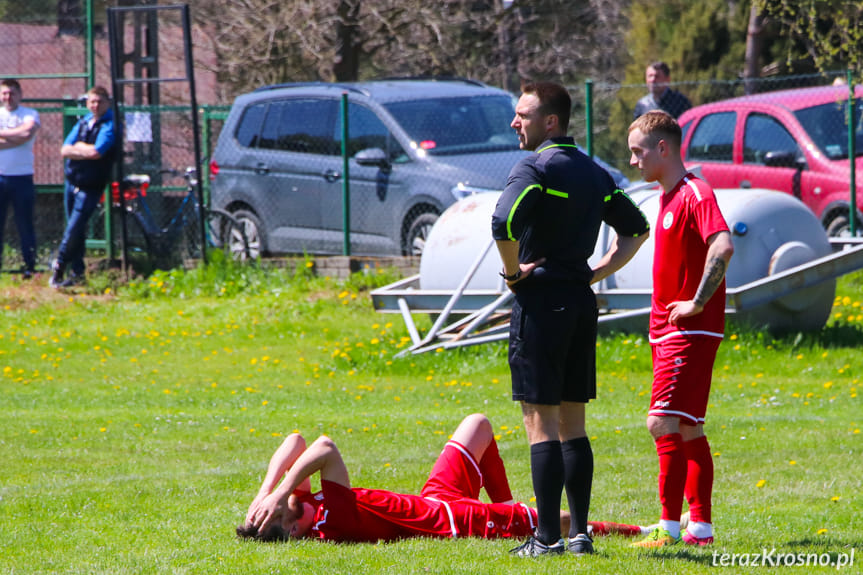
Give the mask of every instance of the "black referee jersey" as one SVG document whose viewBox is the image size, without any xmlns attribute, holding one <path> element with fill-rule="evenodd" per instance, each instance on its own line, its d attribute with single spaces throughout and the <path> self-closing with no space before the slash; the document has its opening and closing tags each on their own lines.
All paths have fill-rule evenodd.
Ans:
<svg viewBox="0 0 863 575">
<path fill-rule="evenodd" d="M 546 261 L 526 281 L 572 281 L 589 283 L 593 273 L 587 262 L 594 251 L 601 223 L 606 222 L 621 236 L 637 237 L 649 231 L 649 223 L 641 211 L 622 190 L 618 189 L 611 176 L 577 148 L 571 136 L 548 139 L 537 149 L 537 153 L 526 157 L 514 166 L 509 175 L 507 185 L 496 206 L 492 219 L 492 233 L 495 240 L 519 241 L 519 261 L 524 264 L 545 257 Z"/>
</svg>

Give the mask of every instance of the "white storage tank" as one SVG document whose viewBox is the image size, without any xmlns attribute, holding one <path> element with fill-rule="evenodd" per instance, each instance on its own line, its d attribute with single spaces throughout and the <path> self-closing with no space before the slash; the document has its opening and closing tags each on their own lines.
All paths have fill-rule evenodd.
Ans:
<svg viewBox="0 0 863 575">
<path fill-rule="evenodd" d="M 754 189 L 716 190 L 718 203 L 731 229 L 735 250 L 727 275 L 727 286 L 732 289 L 832 253 L 832 249 L 826 234 L 814 214 L 799 200 L 782 192 Z M 442 214 L 427 239 L 420 266 L 420 288 L 424 290 L 455 290 L 491 240 L 490 221 L 499 194 L 490 193 L 474 195 L 459 201 Z M 775 331 L 820 329 L 828 319 L 835 295 L 835 279 L 829 279 L 815 286 L 798 291 L 741 314 L 745 320 L 755 325 L 767 325 Z M 624 290 L 650 290 L 652 285 L 653 236 L 625 267 L 596 287 L 599 291 L 618 288 Z M 501 264 L 496 247 L 492 245 L 466 289 L 503 291 L 505 287 L 498 274 Z M 630 194 L 655 228 L 658 209 L 659 189 L 634 191 Z M 603 225 L 591 264 L 595 264 L 613 237 L 611 231 Z"/>
</svg>

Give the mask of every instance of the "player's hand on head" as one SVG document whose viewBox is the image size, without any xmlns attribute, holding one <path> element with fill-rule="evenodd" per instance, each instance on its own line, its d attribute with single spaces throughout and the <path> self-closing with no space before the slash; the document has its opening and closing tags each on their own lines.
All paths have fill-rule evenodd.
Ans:
<svg viewBox="0 0 863 575">
<path fill-rule="evenodd" d="M 252 516 L 251 523 L 257 527 L 260 533 L 265 531 L 268 526 L 281 517 L 284 509 L 284 502 L 277 496 L 270 494 L 263 499 L 257 507 Z"/>
<path fill-rule="evenodd" d="M 246 524 L 252 523 L 253 518 L 259 507 L 262 501 L 266 498 L 267 494 L 258 494 L 250 505 L 245 520 Z"/>
</svg>

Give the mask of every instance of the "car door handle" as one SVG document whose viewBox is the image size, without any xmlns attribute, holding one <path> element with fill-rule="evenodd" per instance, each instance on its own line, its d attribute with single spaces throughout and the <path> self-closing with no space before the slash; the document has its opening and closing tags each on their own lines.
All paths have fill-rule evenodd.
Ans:
<svg viewBox="0 0 863 575">
<path fill-rule="evenodd" d="M 330 182 L 334 182 L 341 178 L 340 172 L 333 170 L 326 170 L 322 175 L 326 181 Z"/>
<path fill-rule="evenodd" d="M 265 175 L 269 173 L 269 167 L 264 163 L 260 162 L 255 165 L 254 171 L 258 175 Z"/>
<path fill-rule="evenodd" d="M 741 180 L 739 184 L 739 187 L 745 189 L 749 189 L 753 186 L 749 180 Z"/>
</svg>

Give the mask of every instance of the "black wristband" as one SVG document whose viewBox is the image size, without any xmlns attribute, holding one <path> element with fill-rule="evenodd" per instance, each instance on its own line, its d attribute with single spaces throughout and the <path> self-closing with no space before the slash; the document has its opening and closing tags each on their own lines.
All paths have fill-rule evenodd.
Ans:
<svg viewBox="0 0 863 575">
<path fill-rule="evenodd" d="M 507 281 L 510 282 L 518 280 L 522 274 L 522 270 L 519 268 L 514 274 L 510 275 L 506 275 L 505 269 L 500 272 L 499 271 L 499 275 Z"/>
</svg>

